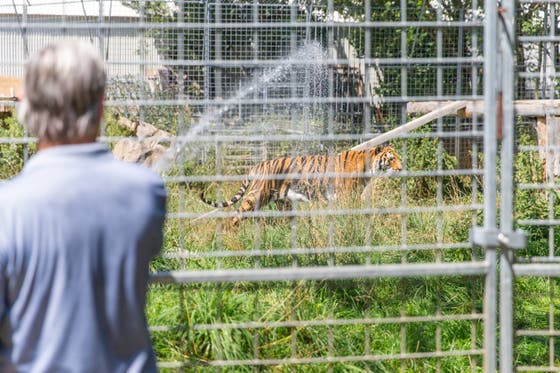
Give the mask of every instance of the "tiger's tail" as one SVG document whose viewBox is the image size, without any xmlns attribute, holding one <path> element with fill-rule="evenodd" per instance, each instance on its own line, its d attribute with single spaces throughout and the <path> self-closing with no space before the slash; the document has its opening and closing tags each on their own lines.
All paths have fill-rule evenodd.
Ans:
<svg viewBox="0 0 560 373">
<path fill-rule="evenodd" d="M 200 199 L 205 203 L 214 207 L 219 208 L 223 208 L 231 206 L 238 202 L 244 195 L 250 183 L 250 179 L 246 179 L 243 183 L 241 187 L 238 191 L 229 201 L 221 202 L 207 200 L 204 196 L 204 192 L 200 192 Z"/>
</svg>

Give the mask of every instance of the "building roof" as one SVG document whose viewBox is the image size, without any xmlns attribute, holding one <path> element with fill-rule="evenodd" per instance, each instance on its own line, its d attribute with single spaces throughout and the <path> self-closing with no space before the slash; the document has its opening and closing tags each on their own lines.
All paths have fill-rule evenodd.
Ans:
<svg viewBox="0 0 560 373">
<path fill-rule="evenodd" d="M 100 11 L 102 7 L 103 17 L 110 17 L 138 18 L 139 14 L 131 8 L 126 6 L 119 0 L 0 0 L 0 15 L 19 15 L 23 14 L 26 6 L 26 11 L 29 16 L 51 16 L 88 17 L 99 17 Z"/>
</svg>

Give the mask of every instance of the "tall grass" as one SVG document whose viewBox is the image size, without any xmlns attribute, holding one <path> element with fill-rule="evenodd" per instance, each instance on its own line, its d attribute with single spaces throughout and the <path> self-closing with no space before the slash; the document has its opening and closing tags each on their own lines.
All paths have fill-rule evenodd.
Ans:
<svg viewBox="0 0 560 373">
<path fill-rule="evenodd" d="M 153 332 L 154 342 L 160 361 L 180 361 L 187 364 L 185 372 L 198 367 L 198 371 L 215 371 L 215 367 L 207 366 L 213 361 L 234 360 L 308 358 L 324 358 L 331 356 L 397 355 L 402 351 L 413 353 L 436 351 L 436 334 L 439 330 L 442 350 L 471 349 L 473 343 L 480 349 L 481 326 L 479 321 L 459 320 L 436 322 L 413 322 L 402 324 L 396 319 L 383 323 L 371 321 L 401 315 L 413 316 L 434 315 L 438 303 L 440 312 L 450 315 L 460 312 L 471 313 L 473 305 L 473 297 L 483 297 L 480 282 L 462 278 L 450 278 L 445 281 L 435 279 L 394 279 L 263 284 L 241 284 L 212 287 L 177 286 L 172 289 L 156 286 L 152 288 L 148 310 L 152 325 L 170 325 L 175 328 L 162 332 Z M 435 371 L 438 364 L 446 371 L 470 371 L 472 364 L 467 356 L 441 359 L 395 360 L 368 362 L 343 362 L 332 364 L 334 371 L 345 372 L 372 370 L 389 372 L 398 370 L 403 363 L 407 371 Z M 265 366 L 265 371 L 291 371 L 290 366 L 305 372 L 322 372 L 328 367 L 326 363 L 292 365 L 279 363 Z M 250 371 L 250 367 L 238 365 L 224 371 Z M 328 321 L 347 321 L 347 323 L 333 324 Z M 254 326 L 246 326 L 247 322 L 255 322 Z M 474 327 L 475 331 L 475 342 L 471 334 Z"/>
<path fill-rule="evenodd" d="M 308 363 L 270 362 L 260 367 L 261 371 L 288 372 L 322 372 L 331 369 L 336 372 L 392 372 L 402 370 L 409 372 L 460 372 L 481 370 L 482 359 L 478 354 L 452 357 L 408 359 L 388 358 L 403 353 L 420 353 L 480 349 L 482 345 L 482 327 L 480 317 L 444 319 L 454 315 L 476 315 L 482 312 L 483 278 L 450 276 L 445 278 L 428 278 L 287 282 L 240 284 L 164 286 L 154 285 L 151 290 L 148 314 L 159 359 L 166 367 L 180 361 L 184 366 L 176 370 L 209 372 L 218 371 L 214 364 L 231 362 L 220 371 L 233 372 L 254 372 L 250 362 L 293 358 L 320 359 Z M 296 265 L 300 267 L 337 265 L 468 261 L 482 256 L 471 248 L 436 249 L 434 243 L 447 244 L 466 243 L 473 218 L 473 211 L 424 211 L 361 213 L 364 208 L 388 209 L 469 205 L 473 202 L 468 187 L 472 180 L 457 178 L 418 177 L 409 179 L 391 178 L 374 179 L 367 187 L 369 197 L 365 201 L 358 191 L 335 202 L 320 201 L 294 206 L 295 211 L 330 211 L 334 214 L 285 217 L 245 218 L 237 229 L 227 229 L 228 219 L 206 218 L 194 220 L 176 219 L 167 222 L 165 254 L 190 254 L 189 260 L 167 258 L 154 262 L 154 269 L 278 268 Z M 212 197 L 213 186 L 202 184 L 176 184 L 169 187 L 172 211 L 206 212 L 212 209 L 198 200 L 198 194 L 203 190 Z M 411 170 L 437 169 L 437 162 L 426 165 L 418 163 L 436 156 L 433 140 L 415 140 L 407 144 L 409 151 L 429 153 L 408 163 Z M 213 175 L 216 171 L 206 164 L 198 167 L 189 162 L 181 172 Z M 220 194 L 225 200 L 237 192 L 240 183 L 220 184 Z M 348 357 L 348 361 L 327 363 L 327 356 Z M 446 155 L 444 167 L 453 169 L 455 160 Z M 374 361 L 360 361 L 361 356 L 378 356 Z M 441 322 L 424 318 L 434 315 L 443 315 Z M 294 248 L 302 250 L 297 254 L 281 254 Z M 402 323 L 400 316 L 419 318 Z M 357 213 L 337 215 L 336 211 L 353 211 Z M 160 313 L 163 308 L 172 315 L 164 316 Z M 263 209 L 275 210 L 277 206 L 271 205 Z M 158 326 L 168 326 L 164 332 Z M 438 205 L 438 192 L 442 200 Z"/>
</svg>

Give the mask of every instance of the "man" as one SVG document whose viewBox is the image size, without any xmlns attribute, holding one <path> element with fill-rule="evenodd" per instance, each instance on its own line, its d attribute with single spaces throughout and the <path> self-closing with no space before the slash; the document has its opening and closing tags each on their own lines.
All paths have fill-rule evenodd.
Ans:
<svg viewBox="0 0 560 373">
<path fill-rule="evenodd" d="M 105 145 L 95 142 L 100 127 L 106 78 L 102 63 L 93 47 L 84 43 L 68 41 L 46 47 L 30 59 L 26 65 L 23 82 L 23 97 L 19 110 L 20 119 L 38 140 L 38 152 L 25 166 L 21 174 L 0 186 L 0 372 L 154 372 L 156 365 L 144 312 L 149 261 L 161 248 L 166 195 L 162 179 L 147 168 L 115 160 Z"/>
</svg>

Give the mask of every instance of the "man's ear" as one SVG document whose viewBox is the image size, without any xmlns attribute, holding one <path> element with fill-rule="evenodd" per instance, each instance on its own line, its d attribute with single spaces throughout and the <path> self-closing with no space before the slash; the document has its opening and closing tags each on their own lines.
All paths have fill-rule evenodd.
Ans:
<svg viewBox="0 0 560 373">
<path fill-rule="evenodd" d="M 17 101 L 21 101 L 24 99 L 25 95 L 23 88 L 23 86 L 19 86 L 16 90 L 14 95 L 14 99 Z"/>
<path fill-rule="evenodd" d="M 99 100 L 98 111 L 99 118 L 102 118 L 103 113 L 104 109 L 104 105 L 105 93 L 103 92 L 100 96 Z"/>
<path fill-rule="evenodd" d="M 98 126 L 97 133 L 98 131 L 97 136 L 100 136 L 101 134 L 101 123 L 103 119 L 104 107 L 104 103 L 105 93 L 103 92 L 100 96 L 97 107 Z"/>
</svg>

